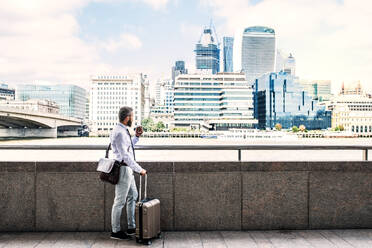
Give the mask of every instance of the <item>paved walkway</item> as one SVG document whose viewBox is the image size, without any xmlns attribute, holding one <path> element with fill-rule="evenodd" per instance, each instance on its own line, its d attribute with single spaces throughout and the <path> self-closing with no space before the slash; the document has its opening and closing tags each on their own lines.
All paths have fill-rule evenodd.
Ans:
<svg viewBox="0 0 372 248">
<path fill-rule="evenodd" d="M 165 232 L 162 239 L 155 240 L 151 247 L 156 248 L 164 247 L 169 248 L 254 248 L 262 247 L 269 248 L 289 248 L 293 247 L 297 248 L 318 247 L 344 247 L 350 248 L 355 247 L 372 248 L 372 228 L 365 230 L 317 230 L 295 231 L 260 231 L 238 232 L 227 231 L 225 232 Z M 87 232 L 52 232 L 48 233 L 0 233 L 0 248 L 17 247 L 23 248 L 30 247 L 44 248 L 54 247 L 70 248 L 127 247 L 136 247 L 140 246 L 134 240 L 124 241 L 120 241 L 109 239 L 109 233 Z"/>
</svg>

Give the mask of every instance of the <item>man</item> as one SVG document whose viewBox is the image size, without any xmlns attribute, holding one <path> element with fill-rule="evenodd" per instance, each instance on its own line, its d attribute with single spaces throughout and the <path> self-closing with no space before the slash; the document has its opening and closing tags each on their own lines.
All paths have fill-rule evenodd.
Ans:
<svg viewBox="0 0 372 248">
<path fill-rule="evenodd" d="M 135 235 L 135 206 L 138 194 L 133 174 L 133 171 L 145 176 L 146 172 L 135 160 L 134 145 L 138 142 L 139 138 L 143 132 L 142 128 L 137 128 L 135 137 L 131 138 L 128 127 L 131 127 L 133 118 L 133 110 L 129 107 L 122 107 L 119 112 L 119 124 L 114 129 L 111 134 L 111 144 L 115 160 L 125 163 L 128 166 L 120 166 L 120 176 L 118 184 L 115 185 L 115 197 L 113 205 L 111 218 L 112 228 L 111 238 L 116 239 L 127 239 L 131 236 Z M 120 225 L 122 210 L 127 201 L 127 212 L 128 228 L 127 232 L 122 232 Z"/>
</svg>

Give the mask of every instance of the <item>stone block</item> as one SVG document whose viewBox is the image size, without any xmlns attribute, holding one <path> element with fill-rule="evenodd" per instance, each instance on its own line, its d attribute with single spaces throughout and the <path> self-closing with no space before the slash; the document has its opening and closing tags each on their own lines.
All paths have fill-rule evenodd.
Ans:
<svg viewBox="0 0 372 248">
<path fill-rule="evenodd" d="M 0 162 L 0 173 L 3 172 L 34 172 L 35 170 L 35 162 L 20 162 L 14 161 L 16 162 Z"/>
<path fill-rule="evenodd" d="M 52 162 L 36 162 L 36 171 L 39 172 L 66 172 L 70 173 L 77 172 L 96 172 L 96 170 L 98 163 L 96 162 L 82 162 L 70 161 L 72 162 L 65 161 L 57 162 L 59 161 L 54 161 Z"/>
<path fill-rule="evenodd" d="M 241 226 L 241 178 L 240 173 L 178 173 L 175 178 L 175 230 L 240 230 Z"/>
<path fill-rule="evenodd" d="M 307 171 L 308 169 L 308 162 L 296 162 L 292 161 L 288 162 L 277 161 L 273 162 L 241 162 L 241 170 L 244 171 Z"/>
<path fill-rule="evenodd" d="M 307 181 L 308 177 L 307 172 L 291 172 L 253 172 L 243 173 L 242 177 L 243 179 L 242 228 L 246 230 L 249 229 L 304 229 L 308 227 L 308 204 L 307 200 L 308 196 Z"/>
<path fill-rule="evenodd" d="M 69 173 L 60 173 L 45 172 L 37 174 L 36 225 L 37 231 L 102 231 L 104 228 L 104 188 L 103 183 L 98 180 L 98 173 L 79 172 Z"/>
<path fill-rule="evenodd" d="M 35 182 L 34 173 L 24 172 L 0 172 L 0 231 L 34 231 L 35 223 Z"/>
<path fill-rule="evenodd" d="M 240 167 L 241 163 L 239 162 L 224 162 L 217 161 L 219 162 L 174 162 L 174 166 L 176 174 L 177 173 L 194 173 L 213 172 L 236 172 L 240 171 Z"/>
<path fill-rule="evenodd" d="M 310 228 L 372 228 L 372 173 L 360 172 L 311 172 L 310 177 L 310 195 L 309 199 L 310 217 Z"/>
</svg>

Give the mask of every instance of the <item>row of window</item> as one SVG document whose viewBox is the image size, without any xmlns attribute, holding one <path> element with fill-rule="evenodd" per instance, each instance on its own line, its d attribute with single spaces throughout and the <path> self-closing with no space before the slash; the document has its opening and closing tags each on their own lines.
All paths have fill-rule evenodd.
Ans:
<svg viewBox="0 0 372 248">
<path fill-rule="evenodd" d="M 114 126 L 118 124 L 118 122 L 98 122 L 97 125 L 100 126 Z M 138 124 L 138 122 L 134 122 L 134 126 L 137 126 Z M 99 128 L 98 128 L 98 130 L 103 130 Z M 112 128 L 111 129 L 112 131 Z"/>
<path fill-rule="evenodd" d="M 173 95 L 178 96 L 225 96 L 242 95 L 253 95 L 252 92 L 247 92 L 241 91 L 243 92 L 231 92 L 213 93 L 203 93 L 185 92 L 177 92 Z"/>
<path fill-rule="evenodd" d="M 138 92 L 128 91 L 115 91 L 117 92 L 109 91 L 100 91 L 99 90 L 98 95 L 138 95 Z"/>
<path fill-rule="evenodd" d="M 365 133 L 369 132 L 372 132 L 372 126 L 354 126 L 353 124 L 352 128 L 352 132 L 358 132 L 356 133 L 361 132 L 359 133 L 367 132 Z"/>
<path fill-rule="evenodd" d="M 121 105 L 125 104 L 130 105 L 134 105 L 134 104 L 133 100 L 132 102 L 126 102 L 122 101 L 121 103 L 119 102 L 112 102 L 102 101 L 98 101 L 97 104 L 102 105 L 110 105 L 110 107 L 112 107 L 116 105 Z M 138 103 L 136 100 L 135 105 L 139 104 Z"/>
</svg>

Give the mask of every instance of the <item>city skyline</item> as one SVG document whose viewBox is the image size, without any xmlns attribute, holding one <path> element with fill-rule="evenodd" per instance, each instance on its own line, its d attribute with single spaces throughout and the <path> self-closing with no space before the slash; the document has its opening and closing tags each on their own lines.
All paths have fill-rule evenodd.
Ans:
<svg viewBox="0 0 372 248">
<path fill-rule="evenodd" d="M 273 0 L 255 1 L 193 1 L 149 0 L 138 1 L 128 0 L 97 1 L 79 0 L 50 3 L 42 0 L 30 2 L 17 0 L 0 2 L 0 33 L 2 37 L 0 44 L 1 55 L 0 60 L 0 81 L 10 84 L 19 83 L 75 83 L 88 89 L 91 75 L 104 74 L 143 73 L 149 75 L 153 85 L 156 78 L 169 75 L 170 69 L 176 60 L 184 60 L 190 70 L 195 68 L 193 49 L 204 27 L 213 19 L 220 39 L 224 36 L 234 36 L 247 26 L 264 25 L 275 29 L 277 36 L 277 47 L 295 55 L 297 64 L 296 73 L 301 79 L 318 80 L 332 80 L 334 94 L 338 91 L 343 82 L 360 81 L 367 91 L 371 91 L 372 86 L 369 82 L 369 71 L 372 55 L 372 36 L 365 31 L 371 18 L 370 3 L 359 1 L 277 1 Z M 281 15 L 281 10 L 286 10 L 286 15 Z"/>
</svg>

